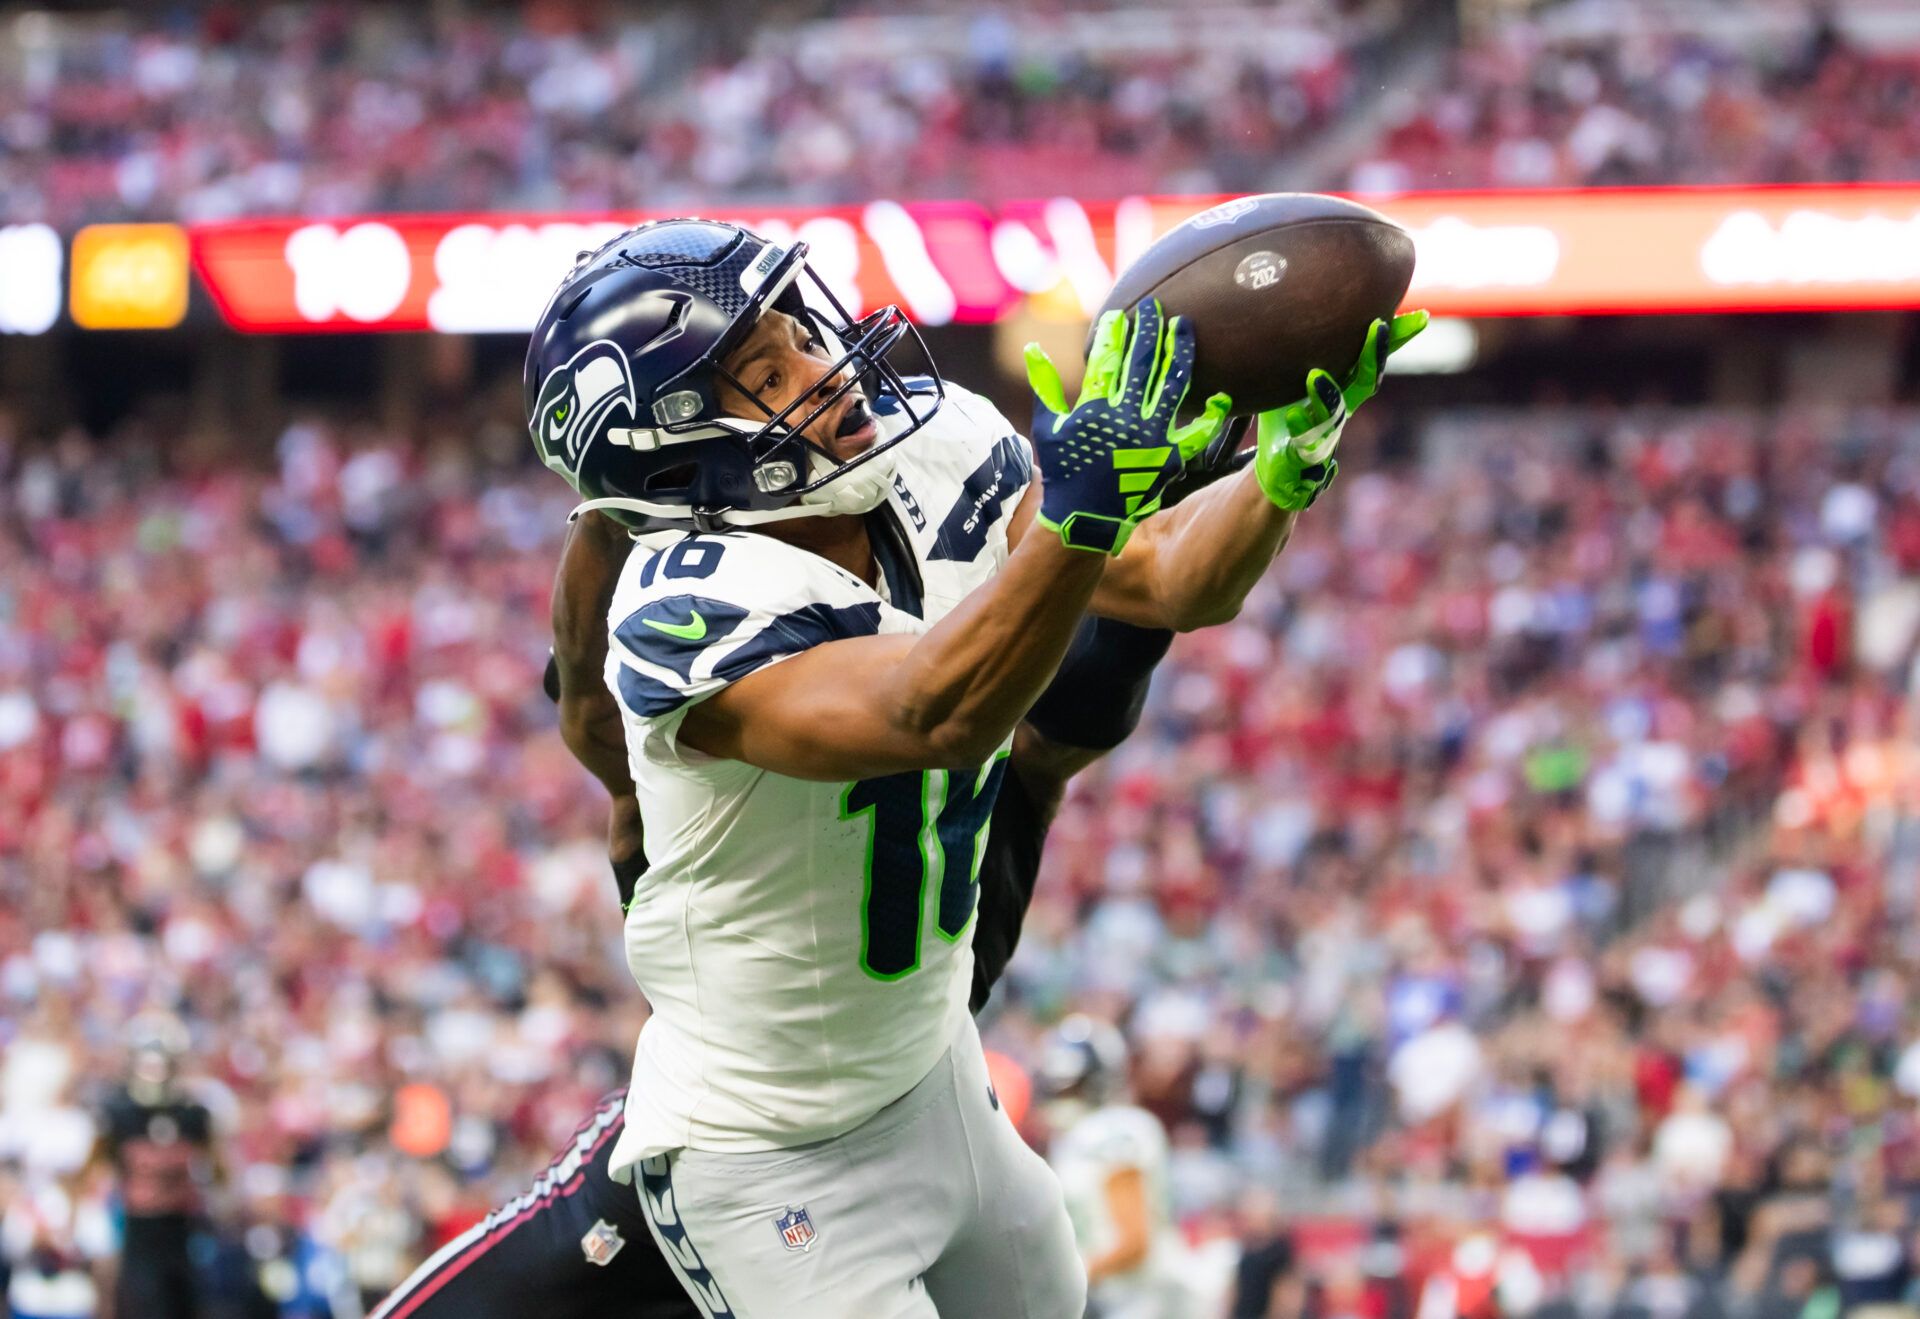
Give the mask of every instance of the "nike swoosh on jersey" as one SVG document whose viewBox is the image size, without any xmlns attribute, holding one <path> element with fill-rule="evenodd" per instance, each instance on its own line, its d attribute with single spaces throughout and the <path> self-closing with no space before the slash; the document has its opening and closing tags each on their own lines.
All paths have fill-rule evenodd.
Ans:
<svg viewBox="0 0 1920 1319">
<path fill-rule="evenodd" d="M 690 641 L 697 641 L 705 637 L 707 633 L 706 621 L 698 611 L 692 611 L 690 622 L 683 624 L 666 623 L 650 618 L 640 619 L 645 625 L 667 635 Z"/>
</svg>

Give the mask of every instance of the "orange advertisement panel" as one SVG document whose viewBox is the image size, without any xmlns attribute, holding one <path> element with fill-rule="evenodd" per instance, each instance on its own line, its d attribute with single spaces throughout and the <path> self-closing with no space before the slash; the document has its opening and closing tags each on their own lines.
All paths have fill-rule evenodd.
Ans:
<svg viewBox="0 0 1920 1319">
<path fill-rule="evenodd" d="M 1425 194 L 1366 200 L 1413 233 L 1418 259 L 1409 301 L 1445 315 L 1479 316 L 1920 308 L 1920 184 Z M 226 320 L 242 329 L 264 331 L 393 329 L 525 333 L 575 257 L 650 215 L 591 216 L 473 215 L 261 220 L 192 226 L 192 263 Z M 898 302 L 922 325 L 991 322 L 1022 308 L 1044 317 L 1079 320 L 1097 309 L 1121 271 L 1161 233 L 1225 198 L 1207 197 L 1061 198 L 985 206 L 969 202 L 875 202 L 844 208 L 769 208 L 726 214 L 777 241 L 806 240 L 821 278 L 855 311 Z"/>
<path fill-rule="evenodd" d="M 166 329 L 178 325 L 186 314 L 189 292 L 187 231 L 173 224 L 114 224 L 84 227 L 74 236 L 70 262 L 70 312 L 76 324 L 88 329 Z"/>
<path fill-rule="evenodd" d="M 1414 233 L 1418 260 L 1411 298 L 1442 313 L 1464 315 L 1883 309 L 1920 307 L 1920 185 L 1735 189 L 1649 189 L 1521 194 L 1424 195 L 1392 199 L 1379 207 Z"/>
<path fill-rule="evenodd" d="M 1407 301 L 1441 315 L 1489 316 L 1920 308 L 1920 185 L 1857 185 L 1824 187 L 1669 188 L 1413 194 L 1360 200 L 1408 228 L 1415 240 L 1417 265 Z M 1226 198 L 1138 198 L 1085 206 L 1089 238 L 1079 240 L 1061 220 L 1059 201 L 1006 206 L 1002 223 L 1064 233 L 1084 296 L 1066 297 L 1058 286 L 1036 296 L 1035 310 L 1075 315 L 1097 308 L 1113 278 L 1086 254 L 1098 254 L 1122 270 L 1159 233 Z"/>
</svg>

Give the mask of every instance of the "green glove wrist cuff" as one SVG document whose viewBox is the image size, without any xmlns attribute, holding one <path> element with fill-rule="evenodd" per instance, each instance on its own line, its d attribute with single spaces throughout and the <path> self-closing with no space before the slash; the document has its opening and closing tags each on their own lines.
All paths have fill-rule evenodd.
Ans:
<svg viewBox="0 0 1920 1319">
<path fill-rule="evenodd" d="M 1256 455 L 1254 467 L 1257 481 L 1270 502 L 1285 511 L 1297 512 L 1306 510 L 1334 480 L 1338 471 L 1337 460 L 1330 458 L 1321 463 L 1302 465 L 1290 446 L 1278 445 L 1271 448 L 1263 447 Z"/>
<path fill-rule="evenodd" d="M 1072 549 L 1103 553 L 1111 556 L 1120 554 L 1140 518 L 1117 519 L 1097 514 L 1077 512 L 1068 515 L 1063 522 L 1057 523 L 1043 513 L 1036 514 L 1036 523 L 1059 536 L 1063 544 Z"/>
</svg>

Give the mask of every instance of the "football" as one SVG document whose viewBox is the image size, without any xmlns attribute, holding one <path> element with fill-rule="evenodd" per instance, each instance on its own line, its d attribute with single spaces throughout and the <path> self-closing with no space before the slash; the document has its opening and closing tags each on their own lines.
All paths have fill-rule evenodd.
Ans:
<svg viewBox="0 0 1920 1319">
<path fill-rule="evenodd" d="M 1129 309 L 1144 297 L 1156 296 L 1167 313 L 1190 318 L 1197 333 L 1197 361 L 1188 400 L 1195 405 L 1217 391 L 1231 395 L 1236 413 L 1259 412 L 1301 399 L 1308 370 L 1319 367 L 1341 377 L 1356 360 L 1371 322 L 1394 315 L 1411 282 L 1415 246 L 1407 231 L 1376 211 L 1344 199 L 1319 194 L 1279 193 L 1237 198 L 1195 215 L 1159 238 L 1120 276 L 1101 311 Z"/>
</svg>

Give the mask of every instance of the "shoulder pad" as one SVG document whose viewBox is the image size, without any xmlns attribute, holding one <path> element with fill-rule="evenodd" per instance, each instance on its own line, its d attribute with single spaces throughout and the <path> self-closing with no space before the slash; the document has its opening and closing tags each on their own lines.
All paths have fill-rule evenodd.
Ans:
<svg viewBox="0 0 1920 1319">
<path fill-rule="evenodd" d="M 947 403 L 919 443 L 902 457 L 901 481 L 933 522 L 933 542 L 927 552 L 930 560 L 974 561 L 998 530 L 1004 537 L 1004 521 L 1032 481 L 1033 461 L 1029 444 L 989 399 L 949 382 Z"/>
</svg>

